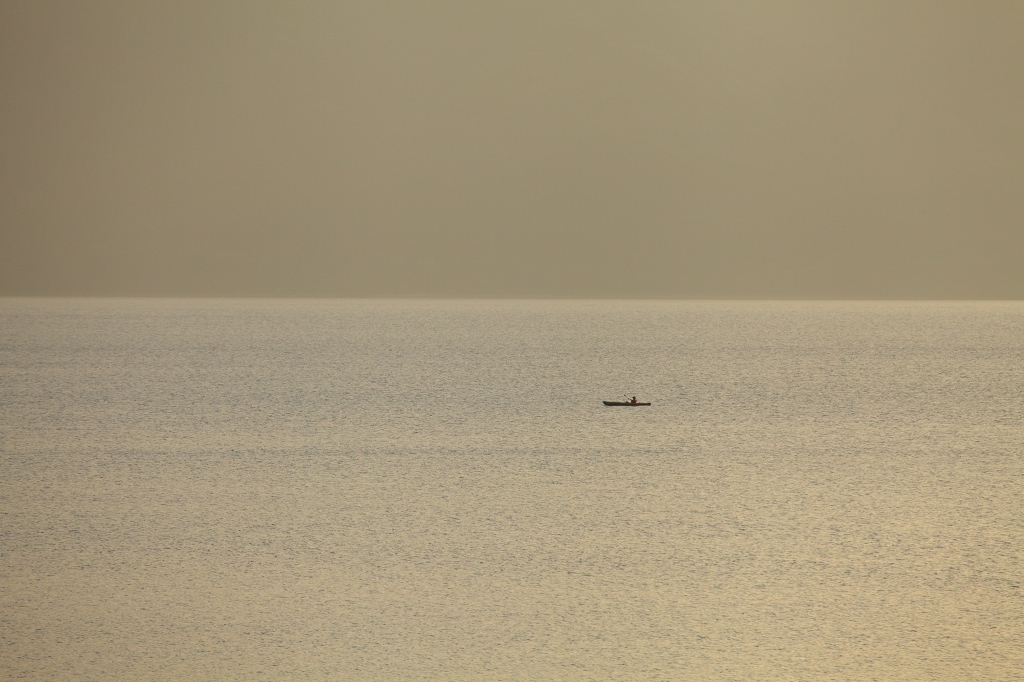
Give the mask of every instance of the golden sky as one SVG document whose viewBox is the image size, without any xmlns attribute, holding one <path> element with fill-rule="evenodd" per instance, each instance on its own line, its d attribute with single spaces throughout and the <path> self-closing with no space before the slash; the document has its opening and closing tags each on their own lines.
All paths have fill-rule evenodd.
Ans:
<svg viewBox="0 0 1024 682">
<path fill-rule="evenodd" d="M 1024 298 L 1024 2 L 554 2 L 55 2 L 11 1 L 0 4 L 0 295 L 97 295 L 591 297 L 684 298 Z"/>
</svg>

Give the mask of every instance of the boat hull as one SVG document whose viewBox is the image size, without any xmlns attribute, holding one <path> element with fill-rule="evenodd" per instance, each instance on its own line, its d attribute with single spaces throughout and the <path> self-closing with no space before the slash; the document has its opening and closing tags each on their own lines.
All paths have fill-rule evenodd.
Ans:
<svg viewBox="0 0 1024 682">
<path fill-rule="evenodd" d="M 649 406 L 652 404 L 649 402 L 635 402 L 637 403 L 629 402 L 603 401 L 604 406 Z"/>
</svg>

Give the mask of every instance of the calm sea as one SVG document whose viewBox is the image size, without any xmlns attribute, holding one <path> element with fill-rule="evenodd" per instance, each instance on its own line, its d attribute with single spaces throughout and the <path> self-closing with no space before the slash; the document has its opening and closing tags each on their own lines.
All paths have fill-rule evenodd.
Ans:
<svg viewBox="0 0 1024 682">
<path fill-rule="evenodd" d="M 0 299 L 0 679 L 321 679 L 1008 680 L 1024 678 L 1024 303 L 886 303 Z M 653 402 L 650 408 L 605 408 L 600 401 L 628 395 Z"/>
</svg>

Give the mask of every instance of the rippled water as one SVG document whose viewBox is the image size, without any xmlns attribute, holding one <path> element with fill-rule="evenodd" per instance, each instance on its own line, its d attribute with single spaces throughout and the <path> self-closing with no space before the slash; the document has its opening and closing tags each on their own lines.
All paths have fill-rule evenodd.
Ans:
<svg viewBox="0 0 1024 682">
<path fill-rule="evenodd" d="M 1020 679 L 1024 672 L 1024 303 L 870 303 L 72 300 L 0 299 L 0 677 L 44 679 Z M 600 402 L 628 394 L 653 401 L 650 408 L 605 408 Z"/>
</svg>

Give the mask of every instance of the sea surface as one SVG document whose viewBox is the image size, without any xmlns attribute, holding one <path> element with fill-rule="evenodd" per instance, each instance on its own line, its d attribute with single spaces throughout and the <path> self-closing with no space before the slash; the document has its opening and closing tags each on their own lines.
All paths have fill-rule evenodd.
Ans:
<svg viewBox="0 0 1024 682">
<path fill-rule="evenodd" d="M 0 679 L 159 680 L 1012 680 L 1024 679 L 1024 303 L 0 299 Z M 654 404 L 643 408 L 607 408 L 600 401 L 635 395 Z"/>
</svg>

